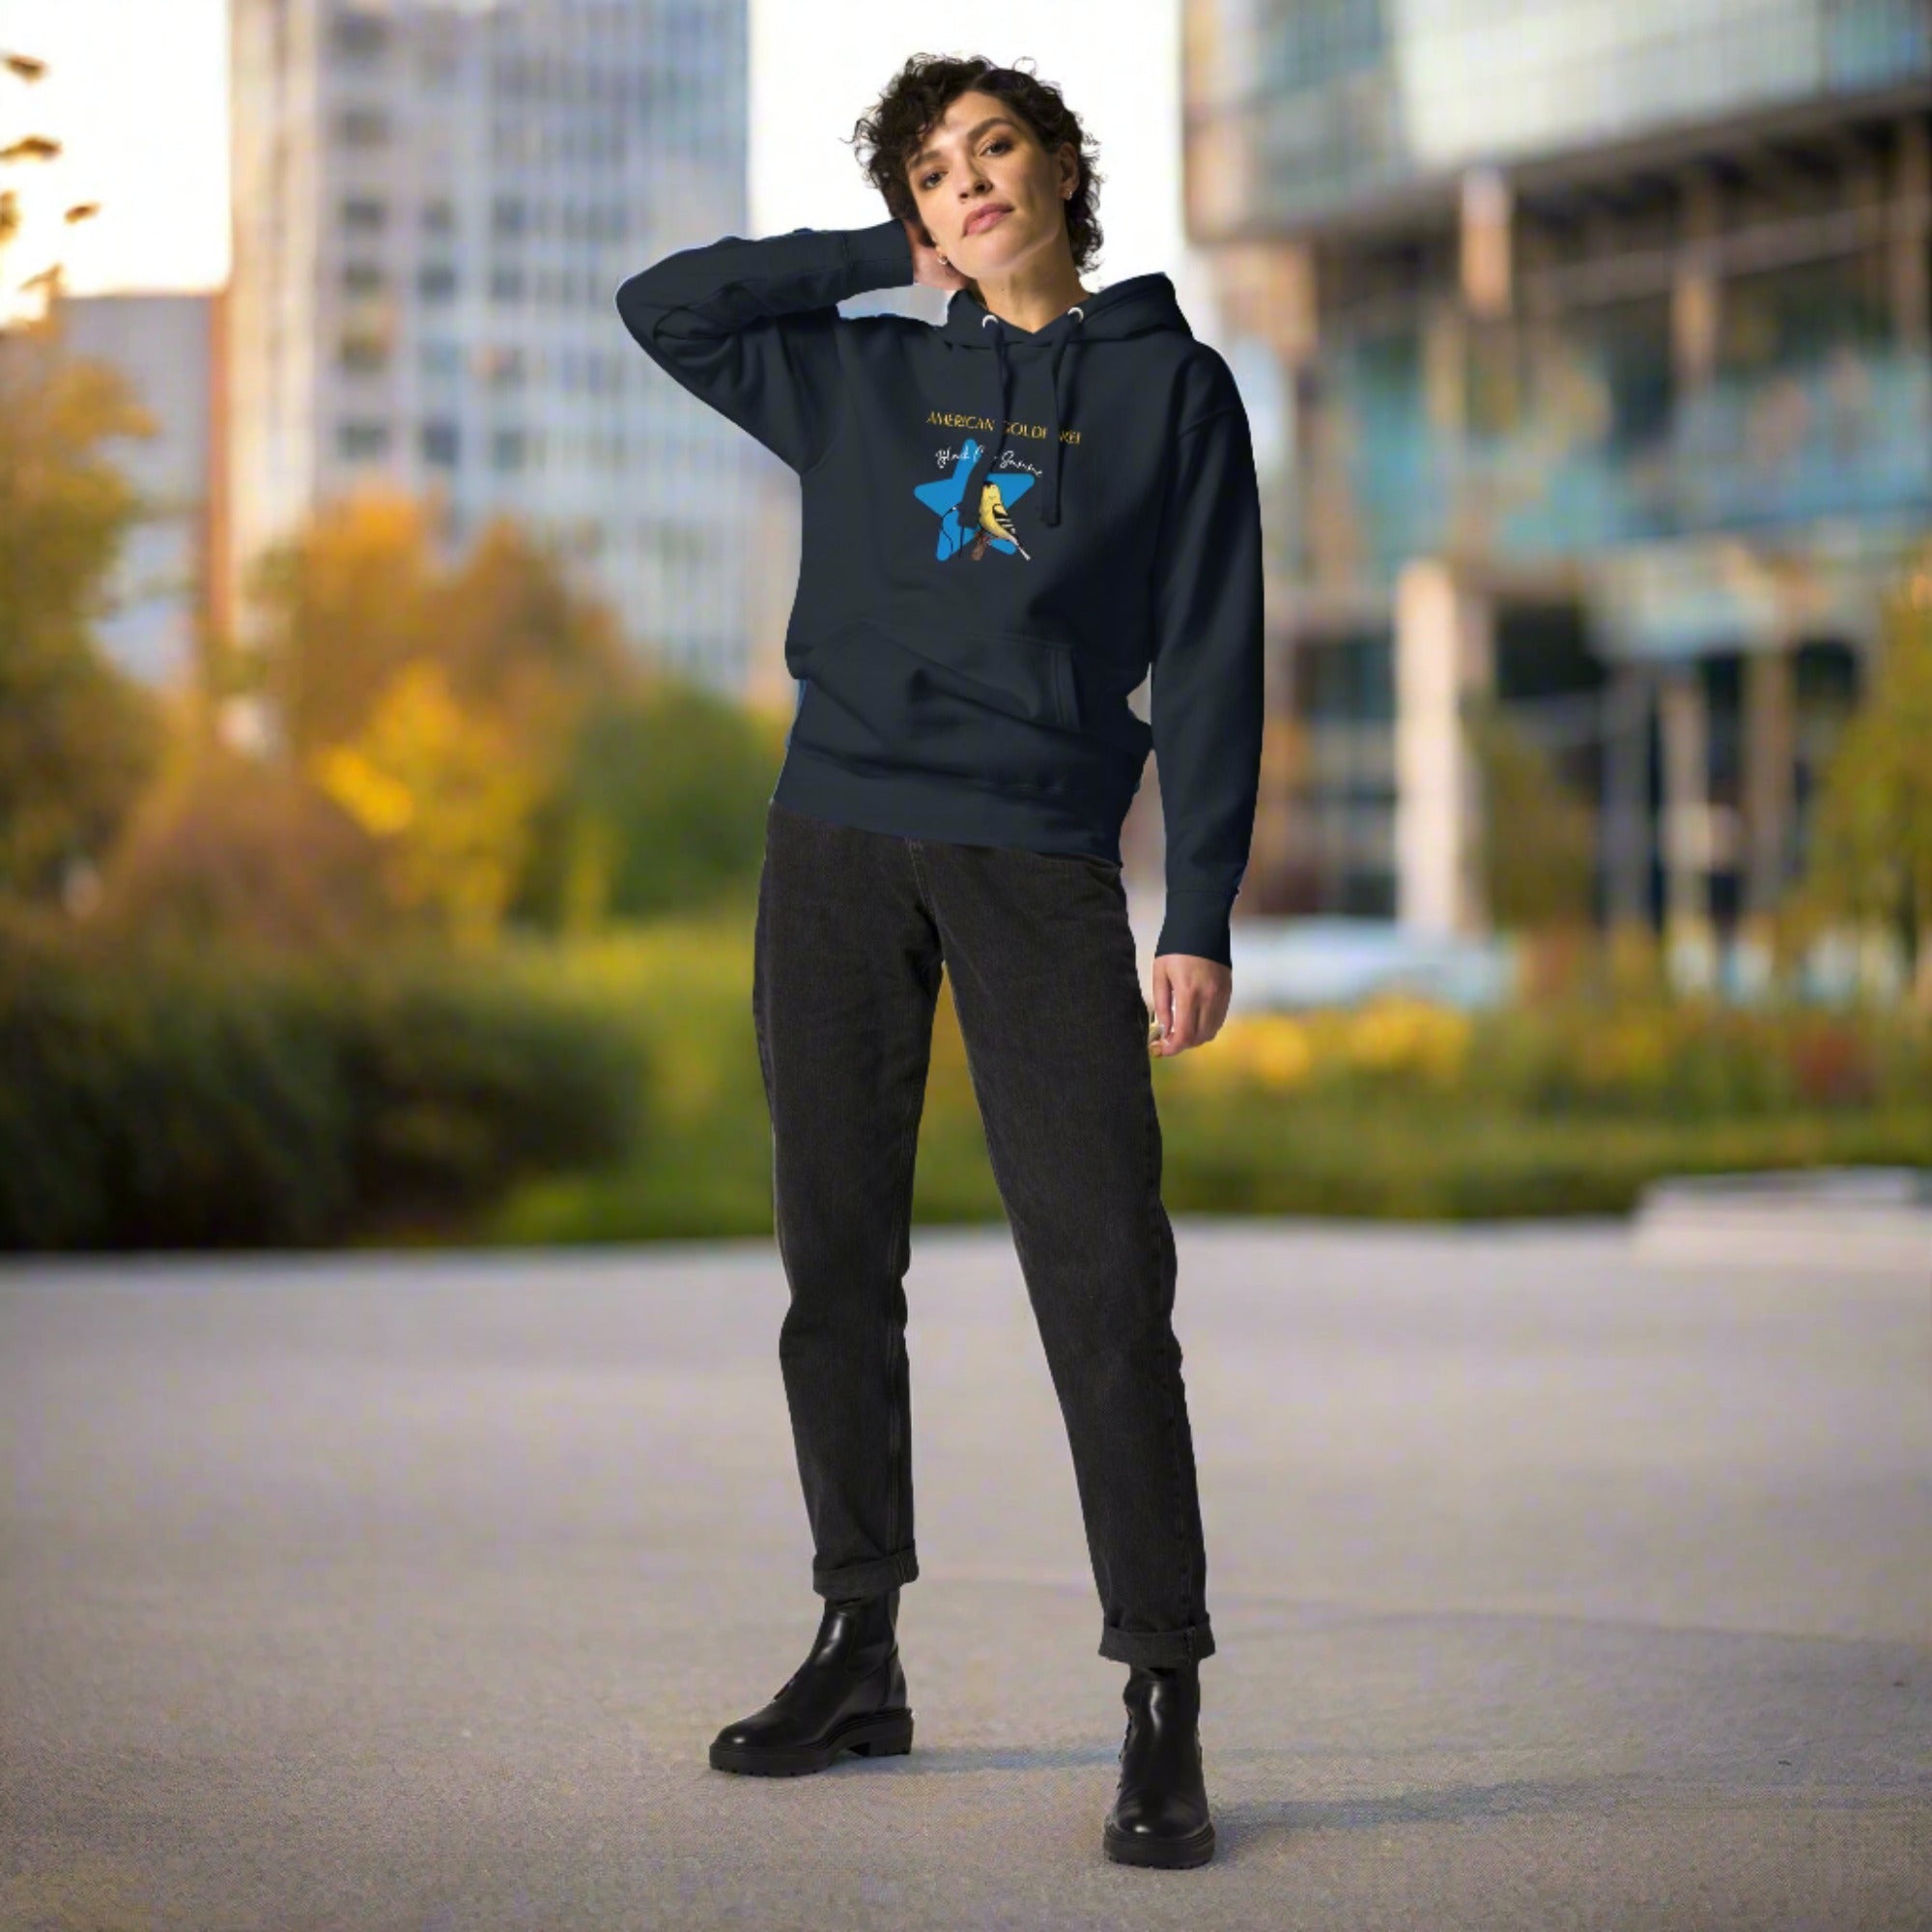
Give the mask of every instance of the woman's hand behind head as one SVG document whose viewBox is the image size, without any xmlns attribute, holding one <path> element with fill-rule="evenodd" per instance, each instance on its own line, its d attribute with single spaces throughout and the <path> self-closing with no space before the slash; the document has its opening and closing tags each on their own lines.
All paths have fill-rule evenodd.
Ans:
<svg viewBox="0 0 1932 1932">
<path fill-rule="evenodd" d="M 968 279 L 952 267 L 941 260 L 937 248 L 925 242 L 923 226 L 918 219 L 901 217 L 911 244 L 914 264 L 914 284 L 954 292 L 968 287 Z"/>
</svg>

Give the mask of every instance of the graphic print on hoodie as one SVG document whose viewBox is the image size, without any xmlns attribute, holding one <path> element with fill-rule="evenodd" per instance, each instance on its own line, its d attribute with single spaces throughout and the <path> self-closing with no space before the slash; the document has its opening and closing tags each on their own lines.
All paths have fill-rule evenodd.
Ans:
<svg viewBox="0 0 1932 1932">
<path fill-rule="evenodd" d="M 801 477 L 801 558 L 784 656 L 801 688 L 774 801 L 815 817 L 901 836 L 1092 856 L 1119 864 L 1121 826 L 1153 751 L 1166 838 L 1166 909 L 1155 952 L 1230 960 L 1230 911 L 1248 865 L 1263 736 L 1264 631 L 1259 500 L 1247 417 L 1225 359 L 1193 337 L 1165 273 L 1143 274 L 1108 287 L 1029 332 L 956 292 L 940 326 L 898 315 L 842 318 L 835 304 L 865 290 L 912 285 L 913 250 L 896 217 L 869 227 L 723 240 L 669 255 L 622 283 L 615 301 L 626 327 L 658 366 L 784 461 Z M 1151 672 L 1147 723 L 1127 699 Z"/>
<path fill-rule="evenodd" d="M 953 463 L 954 473 L 949 481 L 918 485 L 913 494 L 941 517 L 937 554 L 943 559 L 966 549 L 975 561 L 981 559 L 990 544 L 1031 558 L 1016 535 L 1009 508 L 1035 480 L 1031 474 L 1010 474 L 1001 479 L 987 479 L 979 489 L 977 504 L 968 497 L 967 482 L 976 469 L 980 445 L 970 440 Z"/>
</svg>

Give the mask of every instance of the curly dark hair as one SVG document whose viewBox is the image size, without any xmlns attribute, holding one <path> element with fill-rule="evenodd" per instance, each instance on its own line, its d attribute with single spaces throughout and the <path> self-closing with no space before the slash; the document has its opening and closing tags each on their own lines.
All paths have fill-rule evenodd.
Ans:
<svg viewBox="0 0 1932 1932">
<path fill-rule="evenodd" d="M 955 58 L 920 53 L 910 56 L 869 113 L 856 122 L 853 140 L 863 146 L 861 165 L 895 217 L 918 220 L 919 213 L 907 177 L 907 165 L 955 99 L 972 90 L 999 97 L 1052 155 L 1070 143 L 1077 157 L 1078 180 L 1065 206 L 1075 271 L 1084 273 L 1098 255 L 1103 237 L 1095 207 L 1100 177 L 1094 165 L 1098 152 L 1056 86 L 1018 67 L 1002 67 L 981 56 Z M 932 239 L 921 223 L 921 231 L 929 244 Z"/>
</svg>

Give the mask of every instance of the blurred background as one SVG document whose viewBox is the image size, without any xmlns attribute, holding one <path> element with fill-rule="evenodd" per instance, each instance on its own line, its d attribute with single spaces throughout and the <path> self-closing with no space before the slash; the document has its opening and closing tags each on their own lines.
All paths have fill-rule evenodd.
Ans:
<svg viewBox="0 0 1932 1932">
<path fill-rule="evenodd" d="M 677 0 L 0 0 L 0 1246 L 28 1249 L 601 1240 L 769 1234 L 770 1141 L 748 1003 L 762 822 L 795 699 L 781 651 L 799 554 L 792 473 L 648 364 L 615 317 L 614 289 L 641 265 L 716 237 L 877 221 L 851 127 L 911 51 L 982 52 L 1056 80 L 1100 143 L 1107 283 L 1159 268 L 1237 377 L 1254 426 L 1268 550 L 1268 730 L 1254 855 L 1236 912 L 1234 1012 L 1213 1043 L 1155 1065 L 1173 1211 L 1476 1217 L 1626 1211 L 1665 1177 L 1878 1167 L 1918 1187 L 1932 1172 L 1932 7 L 1924 0 L 1221 0 L 1037 7 L 982 42 L 907 42 L 904 11 Z M 923 1222 L 1000 1217 L 951 999 L 943 996 L 918 1172 Z M 1162 907 L 1158 766 L 1151 762 L 1123 838 L 1145 979 Z M 942 316 L 937 292 L 901 290 L 845 304 Z"/>
</svg>

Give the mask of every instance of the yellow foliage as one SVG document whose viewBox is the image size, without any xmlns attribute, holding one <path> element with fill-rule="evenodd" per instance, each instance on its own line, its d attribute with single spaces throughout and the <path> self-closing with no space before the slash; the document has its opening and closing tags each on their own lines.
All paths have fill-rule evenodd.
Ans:
<svg viewBox="0 0 1932 1932">
<path fill-rule="evenodd" d="M 363 490 L 333 500 L 297 536 L 274 548 L 255 565 L 251 589 L 269 624 L 263 679 L 290 746 L 302 757 L 321 745 L 345 743 L 369 726 L 371 712 L 393 677 L 412 660 L 445 650 L 450 638 L 435 608 L 436 573 L 425 506 L 400 491 Z"/>
<path fill-rule="evenodd" d="M 324 747 L 309 762 L 318 781 L 373 837 L 387 837 L 401 830 L 414 814 L 414 799 L 406 783 L 378 768 L 364 752 L 347 745 Z"/>
<path fill-rule="evenodd" d="M 1608 1016 L 1574 1040 L 1578 1075 L 1586 1087 L 1607 1091 L 1653 1090 L 1662 1085 L 1675 1058 L 1676 1043 L 1666 1013 L 1654 1009 Z"/>
<path fill-rule="evenodd" d="M 1230 1018 L 1219 1037 L 1202 1056 L 1204 1070 L 1208 1060 L 1219 1055 L 1227 1071 L 1264 1087 L 1283 1092 L 1303 1084 L 1313 1067 L 1314 1052 L 1309 1031 L 1301 1021 L 1282 1013 L 1259 1013 Z"/>
<path fill-rule="evenodd" d="M 384 845 L 384 885 L 394 903 L 405 910 L 428 912 L 461 942 L 477 942 L 496 934 L 527 853 L 530 816 L 539 796 L 540 779 L 515 753 L 508 733 L 497 721 L 457 702 L 441 665 L 418 658 L 405 665 L 384 688 L 363 731 L 346 743 L 323 749 L 309 762 L 317 781 Z"/>
<path fill-rule="evenodd" d="M 1458 1010 L 1397 995 L 1373 1001 L 1349 1016 L 1343 1050 L 1350 1064 L 1362 1070 L 1382 1073 L 1411 1073 L 1442 1085 L 1452 1085 L 1460 1075 L 1466 1058 L 1471 1029 L 1468 1017 Z"/>
<path fill-rule="evenodd" d="M 1417 1077 L 1444 1087 L 1455 1084 L 1466 1065 L 1471 1032 L 1470 1018 L 1457 1010 L 1407 998 L 1385 998 L 1359 1009 L 1324 1009 L 1304 1013 L 1259 1012 L 1230 1017 L 1212 1042 L 1176 1061 L 1173 1076 L 1192 1087 L 1211 1090 L 1245 1084 L 1280 1093 L 1300 1089 L 1315 1081 L 1362 1074 Z"/>
</svg>

